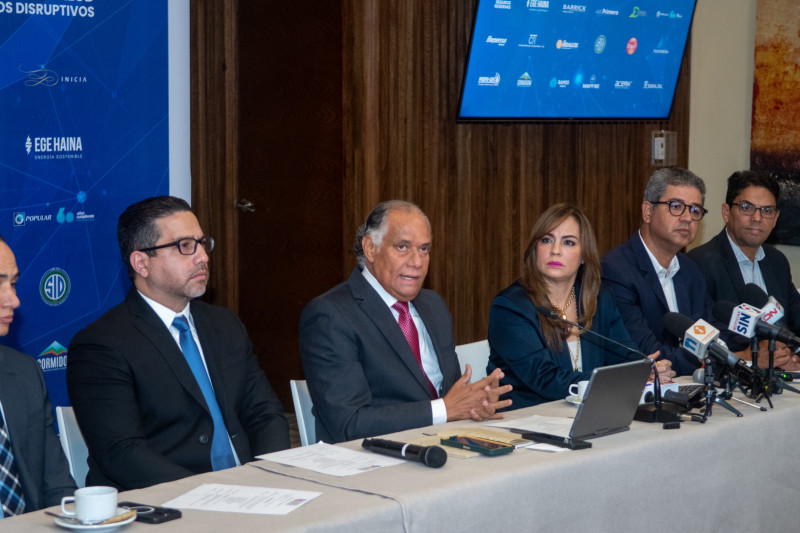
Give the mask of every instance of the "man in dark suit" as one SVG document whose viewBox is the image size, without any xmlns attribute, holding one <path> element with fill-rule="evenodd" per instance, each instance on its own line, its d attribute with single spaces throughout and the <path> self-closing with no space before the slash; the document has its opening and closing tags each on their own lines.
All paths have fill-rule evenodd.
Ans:
<svg viewBox="0 0 800 533">
<path fill-rule="evenodd" d="M 784 309 L 786 326 L 794 332 L 800 331 L 800 296 L 793 283 L 789 263 L 785 256 L 773 246 L 764 244 L 775 226 L 779 215 L 778 205 L 780 193 L 780 187 L 776 179 L 768 174 L 751 171 L 734 172 L 729 178 L 725 202 L 721 207 L 725 228 L 707 243 L 690 251 L 688 255 L 699 264 L 705 275 L 710 295 L 713 301 L 725 300 L 739 304 L 738 293 L 746 283 L 754 283 L 768 294 L 776 298 Z M 775 365 L 788 370 L 800 370 L 798 359 L 785 344 L 779 343 L 775 355 Z M 767 341 L 763 341 L 759 353 L 759 364 L 768 365 Z M 741 356 L 750 359 L 747 350 Z"/>
<path fill-rule="evenodd" d="M 0 491 L 0 498 L 3 502 L 2 516 L 32 511 L 58 504 L 63 497 L 72 495 L 76 487 L 70 473 L 68 464 L 54 429 L 54 419 L 41 368 L 34 358 L 5 346 L 0 346 L 0 404 L 2 408 L 2 424 L 10 442 L 14 466 L 8 465 L 8 470 L 16 470 L 15 474 L 22 489 L 22 500 L 12 501 L 23 506 L 11 510 L 5 503 L 10 483 L 4 479 Z M 13 319 L 15 309 L 20 305 L 15 289 L 19 274 L 14 255 L 7 244 L 0 236 L 0 336 L 6 336 Z"/>
<path fill-rule="evenodd" d="M 498 402 L 498 396 L 511 390 L 510 386 L 498 386 L 503 374 L 498 370 L 480 381 L 470 384 L 471 368 L 461 376 L 452 333 L 452 319 L 442 297 L 422 287 L 430 261 L 431 235 L 429 220 L 416 205 L 401 201 L 389 201 L 378 205 L 358 231 L 354 248 L 360 263 L 347 280 L 311 302 L 303 310 L 300 326 L 300 351 L 316 418 L 316 436 L 326 442 L 338 442 L 462 419 L 501 418 L 495 411 L 510 404 L 508 400 Z"/>
<path fill-rule="evenodd" d="M 662 320 L 668 311 L 678 312 L 696 320 L 701 318 L 712 323 L 712 304 L 707 292 L 704 276 L 697 264 L 680 251 L 694 240 L 699 223 L 707 211 L 704 207 L 705 186 L 702 180 L 690 171 L 678 168 L 664 168 L 656 171 L 649 179 L 644 195 L 641 227 L 629 240 L 606 254 L 601 261 L 603 282 L 611 289 L 626 327 L 634 341 L 645 354 L 660 350 L 661 356 L 672 362 L 672 368 L 679 376 L 692 374 L 700 365 L 699 359 L 679 346 L 678 339 L 663 329 Z"/>
<path fill-rule="evenodd" d="M 236 315 L 229 310 L 193 300 L 205 292 L 208 275 L 208 254 L 213 248 L 213 238 L 204 235 L 196 218 L 185 201 L 172 197 L 149 198 L 128 207 L 120 217 L 118 227 L 119 245 L 134 284 L 123 302 L 75 335 L 70 344 L 67 377 L 69 395 L 90 453 L 87 483 L 110 485 L 125 489 L 139 488 L 196 474 L 246 463 L 256 455 L 289 448 L 288 426 L 280 403 L 260 369 L 245 328 Z"/>
</svg>

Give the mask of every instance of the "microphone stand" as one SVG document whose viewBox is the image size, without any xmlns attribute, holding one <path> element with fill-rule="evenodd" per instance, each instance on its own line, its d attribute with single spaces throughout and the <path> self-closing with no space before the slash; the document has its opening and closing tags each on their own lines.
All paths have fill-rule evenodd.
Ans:
<svg viewBox="0 0 800 533">
<path fill-rule="evenodd" d="M 713 365 L 711 357 L 707 357 L 704 361 L 704 381 L 706 396 L 706 406 L 703 412 L 703 420 L 712 415 L 712 407 L 714 402 L 727 409 L 739 417 L 744 416 L 741 412 L 731 406 L 726 400 L 724 396 L 718 395 L 717 389 L 714 385 L 714 378 Z"/>
<path fill-rule="evenodd" d="M 774 394 L 781 394 L 784 389 L 800 394 L 800 390 L 788 385 L 779 377 L 775 376 L 774 369 L 774 353 L 776 346 L 776 340 L 773 338 L 768 342 L 769 356 L 768 382 L 774 389 Z M 768 392 L 767 399 L 769 400 L 770 395 Z M 772 407 L 771 401 L 770 406 Z"/>
<path fill-rule="evenodd" d="M 650 423 L 662 423 L 665 429 L 679 428 L 682 417 L 680 407 L 673 404 L 663 404 L 660 380 L 656 366 L 655 361 L 650 359 L 643 353 L 615 340 L 600 334 L 557 314 L 547 307 L 537 305 L 536 308 L 539 313 L 546 317 L 564 322 L 582 331 L 587 332 L 605 341 L 609 341 L 633 353 L 637 354 L 650 361 L 654 376 L 653 402 L 649 402 L 639 405 L 633 420 Z"/>
<path fill-rule="evenodd" d="M 762 398 L 766 398 L 770 408 L 774 408 L 770 397 L 768 394 L 767 386 L 762 378 L 761 373 L 757 365 L 757 358 L 759 350 L 760 340 L 757 334 L 751 338 L 751 354 L 753 374 L 753 383 L 751 384 L 749 393 L 742 387 L 740 381 L 740 386 L 748 397 L 753 398 L 757 404 Z"/>
</svg>

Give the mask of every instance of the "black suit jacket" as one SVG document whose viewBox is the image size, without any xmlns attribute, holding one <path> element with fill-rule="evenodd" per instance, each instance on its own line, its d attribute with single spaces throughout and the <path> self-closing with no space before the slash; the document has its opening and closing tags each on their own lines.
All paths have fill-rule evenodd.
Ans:
<svg viewBox="0 0 800 533">
<path fill-rule="evenodd" d="M 54 428 L 54 418 L 41 369 L 33 357 L 0 345 L 0 398 L 13 452 L 19 469 L 19 473 L 28 512 L 59 504 L 63 496 L 71 496 L 77 488 L 70 474 L 69 466 Z"/>
<path fill-rule="evenodd" d="M 738 262 L 728 239 L 725 228 L 720 233 L 705 244 L 690 251 L 688 255 L 699 264 L 705 275 L 710 295 L 713 301 L 726 300 L 736 304 L 741 303 L 737 293 L 745 284 Z M 789 262 L 783 254 L 772 246 L 766 244 L 762 246 L 766 257 L 758 262 L 768 293 L 777 299 L 784 308 L 786 326 L 795 332 L 800 332 L 800 295 L 793 284 Z"/>
<path fill-rule="evenodd" d="M 201 391 L 178 345 L 163 322 L 133 287 L 124 301 L 75 335 L 70 344 L 67 377 L 69 396 L 89 449 L 89 471 L 86 484 L 112 485 L 124 489 L 141 488 L 211 470 L 210 453 L 213 423 Z M 244 326 L 235 314 L 224 308 L 193 300 L 190 308 L 218 403 L 235 450 L 242 465 L 256 455 L 289 448 L 288 425 L 281 405 L 260 369 Z"/>
<path fill-rule="evenodd" d="M 621 316 L 628 332 L 641 351 L 648 354 L 661 350 L 661 357 L 670 360 L 677 375 L 691 375 L 700 364 L 699 359 L 679 346 L 679 339 L 663 329 L 662 321 L 669 308 L 657 274 L 637 230 L 629 240 L 606 254 L 602 257 L 602 274 L 604 283 L 611 289 Z M 677 253 L 680 269 L 673 279 L 679 312 L 695 320 L 701 318 L 718 326 L 713 319 L 711 301 L 708 295 L 704 276 L 697 264 L 682 253 Z"/>
<path fill-rule="evenodd" d="M 355 268 L 347 281 L 311 301 L 303 310 L 300 325 L 300 352 L 316 419 L 316 435 L 319 440 L 333 443 L 425 426 L 432 424 L 431 397 L 424 376 L 398 324 L 389 308 L 363 276 L 359 269 Z M 442 392 L 447 392 L 460 376 L 460 368 L 454 346 L 451 316 L 442 298 L 432 291 L 423 289 L 413 302 L 429 334 L 443 375 Z"/>
</svg>

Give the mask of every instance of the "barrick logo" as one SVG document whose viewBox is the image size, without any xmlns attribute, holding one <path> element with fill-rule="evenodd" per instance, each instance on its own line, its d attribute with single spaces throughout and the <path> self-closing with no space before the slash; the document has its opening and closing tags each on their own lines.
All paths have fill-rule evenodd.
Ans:
<svg viewBox="0 0 800 533">
<path fill-rule="evenodd" d="M 582 13 L 586 11 L 586 6 L 582 5 L 570 4 L 562 4 L 562 11 L 566 13 Z"/>
</svg>

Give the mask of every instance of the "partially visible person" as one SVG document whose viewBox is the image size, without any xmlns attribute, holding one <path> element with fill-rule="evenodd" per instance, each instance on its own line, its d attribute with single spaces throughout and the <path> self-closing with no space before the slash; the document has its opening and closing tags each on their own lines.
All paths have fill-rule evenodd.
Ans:
<svg viewBox="0 0 800 533">
<path fill-rule="evenodd" d="M 694 320 L 703 319 L 713 324 L 712 303 L 708 294 L 704 275 L 698 265 L 680 251 L 694 241 L 699 224 L 707 211 L 703 206 L 706 191 L 704 181 L 691 171 L 680 168 L 662 168 L 653 173 L 647 183 L 641 208 L 642 222 L 639 230 L 626 242 L 604 255 L 601 262 L 603 281 L 612 291 L 626 328 L 634 341 L 644 353 L 660 351 L 661 356 L 671 361 L 677 375 L 689 375 L 702 364 L 699 359 L 681 347 L 678 338 L 663 329 L 663 316 L 670 311 L 683 314 Z"/>
<path fill-rule="evenodd" d="M 601 287 L 600 263 L 593 230 L 583 208 L 568 204 L 557 204 L 546 210 L 534 224 L 524 256 L 521 277 L 497 296 L 491 305 L 488 334 L 491 353 L 487 371 L 501 370 L 506 375 L 502 382 L 514 386 L 510 395 L 515 409 L 567 397 L 570 384 L 589 378 L 596 367 L 641 359 L 640 355 L 552 318 L 545 318 L 537 311 L 536 306 L 546 306 L 559 315 L 586 328 L 636 349 L 626 330 L 610 292 Z M 656 363 L 661 379 L 670 379 L 674 374 L 669 361 L 663 360 Z M 658 351 L 649 357 L 658 358 Z"/>
<path fill-rule="evenodd" d="M 205 472 L 233 467 L 253 460 L 255 456 L 290 447 L 287 422 L 282 407 L 259 365 L 243 323 L 230 310 L 195 300 L 206 291 L 213 239 L 203 233 L 198 221 L 185 200 L 164 196 L 145 199 L 129 206 L 118 218 L 118 237 L 121 254 L 133 284 L 124 301 L 76 334 L 70 344 L 67 377 L 69 395 L 89 450 L 88 485 L 112 485 L 122 489 L 140 488 Z"/>
<path fill-rule="evenodd" d="M 311 301 L 302 312 L 300 326 L 300 352 L 316 419 L 317 439 L 332 443 L 373 436 L 462 419 L 502 418 L 495 411 L 511 403 L 497 398 L 511 388 L 498 384 L 503 374 L 499 371 L 471 384 L 471 367 L 461 376 L 453 338 L 451 316 L 443 299 L 435 292 L 422 288 L 429 266 L 432 242 L 430 223 L 419 207 L 407 201 L 391 200 L 375 207 L 357 233 L 354 248 L 359 263 L 347 281 Z"/>
<path fill-rule="evenodd" d="M 0 474 L 0 508 L 3 517 L 29 512 L 59 504 L 63 497 L 72 495 L 77 487 L 70 473 L 69 466 L 54 428 L 54 419 L 41 368 L 33 357 L 0 345 Z M 0 337 L 8 334 L 16 309 L 21 304 L 15 291 L 19 275 L 14 255 L 7 243 L 0 236 Z"/>
<path fill-rule="evenodd" d="M 746 284 L 753 283 L 778 300 L 785 310 L 784 322 L 791 331 L 800 332 L 800 296 L 792 280 L 789 262 L 779 250 L 765 243 L 776 224 L 779 216 L 778 204 L 780 197 L 780 186 L 776 179 L 766 172 L 740 171 L 729 176 L 725 202 L 721 207 L 722 217 L 726 225 L 720 233 L 705 244 L 691 250 L 688 255 L 699 264 L 705 275 L 710 296 L 715 301 L 725 300 L 740 304 L 738 293 Z M 788 370 L 800 370 L 800 361 L 784 343 L 778 343 L 774 364 Z M 768 341 L 761 341 L 758 360 L 759 366 L 768 366 Z M 749 350 L 745 350 L 739 354 L 746 359 L 750 358 Z"/>
</svg>

